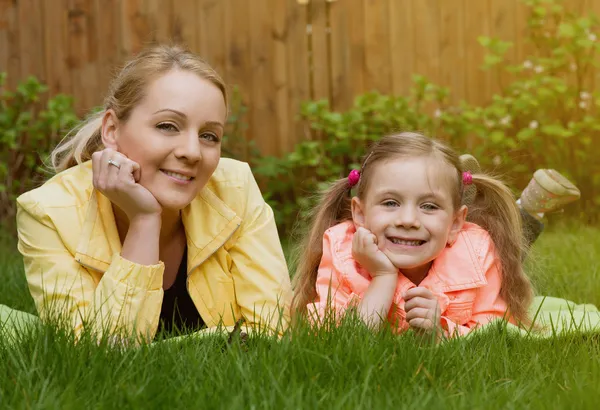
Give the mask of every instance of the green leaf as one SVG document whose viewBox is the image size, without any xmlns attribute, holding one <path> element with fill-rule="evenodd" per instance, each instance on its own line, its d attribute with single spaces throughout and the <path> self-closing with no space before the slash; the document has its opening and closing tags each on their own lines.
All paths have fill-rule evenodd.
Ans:
<svg viewBox="0 0 600 410">
<path fill-rule="evenodd" d="M 575 27 L 572 24 L 564 22 L 559 25 L 558 33 L 560 37 L 567 38 L 571 38 L 575 37 L 576 33 Z"/>
</svg>

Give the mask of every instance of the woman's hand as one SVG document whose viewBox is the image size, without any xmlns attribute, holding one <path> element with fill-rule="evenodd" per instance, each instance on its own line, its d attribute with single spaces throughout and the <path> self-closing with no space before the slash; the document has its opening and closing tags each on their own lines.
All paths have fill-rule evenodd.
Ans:
<svg viewBox="0 0 600 410">
<path fill-rule="evenodd" d="M 405 301 L 406 321 L 409 323 L 410 327 L 420 333 L 438 332 L 440 329 L 440 319 L 441 313 L 437 297 L 428 289 L 423 287 L 415 287 L 407 291 L 403 297 Z"/>
<path fill-rule="evenodd" d="M 113 203 L 123 211 L 131 221 L 138 217 L 150 215 L 160 215 L 162 210 L 161 206 L 153 195 L 144 187 L 138 183 L 141 173 L 139 164 L 129 159 L 115 150 L 109 148 L 96 152 L 92 155 L 93 179 L 93 185 Z"/>
<path fill-rule="evenodd" d="M 356 232 L 353 238 L 352 254 L 354 259 L 364 268 L 368 271 L 373 278 L 384 275 L 398 275 L 398 270 L 384 253 L 378 248 L 376 236 L 365 228 L 359 227 Z"/>
</svg>

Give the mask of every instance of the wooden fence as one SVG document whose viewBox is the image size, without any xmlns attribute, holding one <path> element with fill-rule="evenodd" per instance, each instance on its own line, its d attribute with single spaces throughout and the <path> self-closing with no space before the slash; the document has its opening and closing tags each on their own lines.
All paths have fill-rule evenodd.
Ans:
<svg viewBox="0 0 600 410">
<path fill-rule="evenodd" d="M 422 74 L 439 84 L 451 87 L 454 95 L 472 102 L 484 102 L 497 88 L 496 76 L 479 70 L 484 54 L 477 42 L 478 35 L 489 35 L 516 42 L 508 57 L 514 62 L 526 56 L 527 44 L 523 41 L 527 8 L 518 0 L 63 0 L 0 0 L 0 71 L 8 71 L 10 87 L 29 75 L 35 75 L 50 86 L 50 94 L 65 93 L 74 95 L 78 112 L 82 113 L 100 104 L 112 73 L 129 56 L 151 42 L 181 42 L 208 60 L 231 85 L 238 85 L 247 107 L 247 138 L 255 141 L 263 153 L 276 154 L 290 150 L 304 135 L 303 127 L 297 119 L 300 103 L 312 98 L 328 98 L 336 109 L 348 108 L 356 95 L 374 89 L 387 93 L 402 94 L 410 90 L 412 73 Z M 594 11 L 600 15 L 600 0 L 569 0 L 570 6 L 582 12 Z"/>
</svg>

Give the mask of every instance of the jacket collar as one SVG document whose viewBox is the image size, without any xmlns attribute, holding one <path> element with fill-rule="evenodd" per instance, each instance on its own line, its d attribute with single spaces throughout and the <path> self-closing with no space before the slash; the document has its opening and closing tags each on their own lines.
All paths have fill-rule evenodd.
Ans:
<svg viewBox="0 0 600 410">
<path fill-rule="evenodd" d="M 485 276 L 485 272 L 481 261 L 482 257 L 481 252 L 483 237 L 480 232 L 481 230 L 477 225 L 470 223 L 466 223 L 460 232 L 455 243 L 451 246 L 446 248 L 439 257 L 435 259 L 430 269 L 428 276 L 424 280 L 426 284 L 443 292 L 450 292 L 481 287 L 487 284 L 487 280 Z"/>
<path fill-rule="evenodd" d="M 182 212 L 182 218 L 186 234 L 188 250 L 187 269 L 189 273 L 225 244 L 240 226 L 241 218 L 206 186 L 197 196 Z M 75 259 L 81 264 L 96 271 L 105 272 L 108 268 L 115 253 L 120 253 L 122 248 L 110 200 L 96 190 L 92 188 L 81 234 L 76 251 Z"/>
</svg>

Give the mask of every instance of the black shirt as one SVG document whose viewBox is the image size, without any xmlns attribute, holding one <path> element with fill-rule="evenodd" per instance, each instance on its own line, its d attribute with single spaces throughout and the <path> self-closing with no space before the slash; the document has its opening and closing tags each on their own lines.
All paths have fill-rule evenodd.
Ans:
<svg viewBox="0 0 600 410">
<path fill-rule="evenodd" d="M 187 248 L 186 246 L 178 271 L 175 282 L 169 289 L 165 290 L 160 314 L 157 335 L 162 333 L 171 334 L 174 332 L 177 334 L 192 333 L 203 328 L 205 324 L 187 291 Z"/>
</svg>

